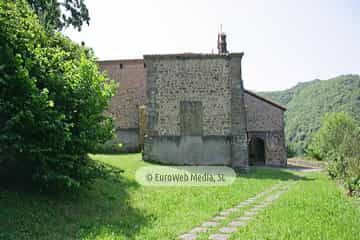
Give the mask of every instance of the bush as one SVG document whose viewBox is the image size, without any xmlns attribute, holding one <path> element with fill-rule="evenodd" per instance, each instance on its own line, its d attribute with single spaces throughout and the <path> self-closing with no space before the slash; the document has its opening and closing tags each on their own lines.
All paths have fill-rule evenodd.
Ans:
<svg viewBox="0 0 360 240">
<path fill-rule="evenodd" d="M 123 150 L 123 145 L 120 143 L 111 143 L 108 142 L 104 144 L 98 144 L 96 148 L 96 153 L 107 154 L 112 154 L 121 153 Z"/>
<path fill-rule="evenodd" d="M 102 115 L 113 93 L 113 85 L 108 83 L 106 77 L 99 72 L 94 56 L 91 50 L 81 47 L 59 33 L 45 31 L 25 1 L 12 1 L 0 0 L 0 134 L 0 169 L 11 169 L 7 172 L 12 177 L 16 175 L 29 179 L 43 187 L 76 187 L 89 182 L 95 177 L 101 175 L 99 166 L 87 158 L 87 153 L 92 152 L 98 143 L 103 143 L 111 137 L 113 133 L 112 120 Z"/>
<path fill-rule="evenodd" d="M 312 139 L 307 151 L 310 156 L 319 159 L 329 161 L 328 168 L 329 175 L 333 178 L 338 179 L 346 185 L 350 194 L 360 194 L 360 149 L 359 145 L 360 139 L 360 129 L 357 125 L 356 120 L 346 113 L 341 112 L 339 113 L 331 113 L 326 115 L 324 119 L 321 127 Z"/>
<path fill-rule="evenodd" d="M 323 120 L 321 128 L 316 132 L 311 141 L 307 149 L 308 155 L 320 160 L 324 159 L 333 160 L 339 157 L 339 154 L 345 154 L 352 151 L 349 147 L 353 146 L 350 144 L 357 136 L 359 130 L 357 124 L 356 120 L 348 114 L 343 112 L 333 113 L 326 114 Z"/>
<path fill-rule="evenodd" d="M 101 154 L 120 154 L 137 153 L 141 152 L 141 150 L 140 146 L 129 146 L 125 144 L 115 142 L 111 142 L 111 141 L 104 144 L 99 144 L 96 149 L 95 152 Z"/>
<path fill-rule="evenodd" d="M 287 157 L 290 158 L 295 157 L 297 154 L 293 145 L 289 144 L 290 145 L 286 145 Z"/>
</svg>

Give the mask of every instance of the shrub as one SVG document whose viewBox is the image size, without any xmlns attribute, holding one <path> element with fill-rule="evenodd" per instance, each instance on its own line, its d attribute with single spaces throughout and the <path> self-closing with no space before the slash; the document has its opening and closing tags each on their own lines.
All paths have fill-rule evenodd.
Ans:
<svg viewBox="0 0 360 240">
<path fill-rule="evenodd" d="M 25 179 L 29 178 L 44 187 L 76 187 L 89 182 L 95 177 L 101 175 L 99 166 L 87 158 L 87 153 L 92 152 L 98 143 L 103 143 L 112 136 L 112 122 L 103 113 L 113 93 L 113 85 L 108 83 L 106 77 L 99 72 L 92 51 L 81 47 L 59 33 L 45 31 L 25 1 L 12 1 L 0 0 L 0 134 L 0 168 L 5 169 L 10 166 L 8 173 L 11 177 L 17 174 Z M 21 168 L 21 172 L 15 171 Z"/>
<path fill-rule="evenodd" d="M 289 144 L 290 145 L 286 145 L 287 156 L 288 158 L 295 157 L 297 154 L 293 145 Z"/>
<path fill-rule="evenodd" d="M 356 120 L 346 113 L 341 112 L 339 113 L 331 113 L 326 115 L 324 119 L 321 127 L 312 139 L 307 151 L 309 155 L 318 159 L 327 160 L 329 161 L 328 168 L 329 175 L 333 178 L 337 178 L 346 185 L 351 194 L 360 194 L 360 149 L 359 145 L 360 139 L 360 129 L 357 125 Z"/>
<path fill-rule="evenodd" d="M 114 142 L 108 141 L 110 142 L 108 142 L 104 144 L 99 144 L 96 149 L 95 151 L 96 153 L 107 154 L 120 154 L 137 153 L 141 152 L 141 150 L 140 146 L 129 146 L 125 144 Z"/>
<path fill-rule="evenodd" d="M 358 128 L 356 120 L 348 114 L 343 112 L 337 113 L 330 113 L 326 114 L 323 120 L 321 128 L 316 132 L 311 141 L 307 149 L 307 153 L 311 156 L 315 158 L 320 160 L 324 159 L 333 160 L 339 157 L 339 154 L 345 154 L 351 151 L 351 147 L 350 142 L 353 141 L 357 134 Z"/>
</svg>

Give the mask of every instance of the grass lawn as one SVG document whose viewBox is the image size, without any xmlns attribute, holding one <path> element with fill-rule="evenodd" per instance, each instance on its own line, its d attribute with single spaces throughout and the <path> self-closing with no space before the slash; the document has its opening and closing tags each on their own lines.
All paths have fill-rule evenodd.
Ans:
<svg viewBox="0 0 360 240">
<path fill-rule="evenodd" d="M 239 239 L 239 235 L 243 239 L 333 239 L 360 240 L 360 209 L 358 204 L 348 199 L 335 183 L 329 180 L 325 174 L 313 173 L 309 173 L 305 176 L 314 180 L 306 181 L 300 181 L 296 184 L 277 201 L 260 214 L 248 225 L 235 234 L 231 239 Z"/>
<path fill-rule="evenodd" d="M 91 189 L 85 189 L 75 193 L 52 195 L 51 196 L 37 193 L 0 189 L 0 239 L 99 239 L 103 240 L 118 239 L 173 239 L 213 216 L 220 211 L 228 208 L 260 192 L 281 181 L 296 180 L 296 184 L 272 205 L 262 212 L 251 222 L 234 235 L 234 239 L 272 239 L 359 239 L 360 213 L 359 207 L 355 202 L 344 195 L 339 188 L 322 173 L 311 173 L 303 174 L 283 170 L 263 169 L 253 170 L 248 174 L 239 176 L 231 186 L 207 187 L 145 187 L 140 185 L 135 181 L 134 176 L 136 169 L 142 166 L 151 165 L 140 160 L 141 154 L 129 154 L 127 155 L 95 155 L 94 158 L 124 170 L 120 181 L 100 180 L 95 183 Z"/>
</svg>

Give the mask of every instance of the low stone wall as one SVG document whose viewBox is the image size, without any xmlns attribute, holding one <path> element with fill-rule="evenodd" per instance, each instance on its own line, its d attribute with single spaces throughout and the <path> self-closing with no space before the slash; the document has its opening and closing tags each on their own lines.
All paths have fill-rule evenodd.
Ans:
<svg viewBox="0 0 360 240">
<path fill-rule="evenodd" d="M 231 141 L 229 137 L 221 136 L 153 136 L 151 137 L 146 137 L 145 140 L 143 155 L 143 159 L 147 161 L 160 162 L 160 163 L 178 165 L 231 165 Z"/>
</svg>

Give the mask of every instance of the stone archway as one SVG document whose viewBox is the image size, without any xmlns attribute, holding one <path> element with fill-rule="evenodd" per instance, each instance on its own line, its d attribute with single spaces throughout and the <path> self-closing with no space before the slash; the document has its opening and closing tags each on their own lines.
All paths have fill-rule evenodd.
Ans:
<svg viewBox="0 0 360 240">
<path fill-rule="evenodd" d="M 248 147 L 249 157 L 249 161 L 250 165 L 265 165 L 265 141 L 260 138 L 256 137 L 253 137 L 249 142 Z"/>
</svg>

